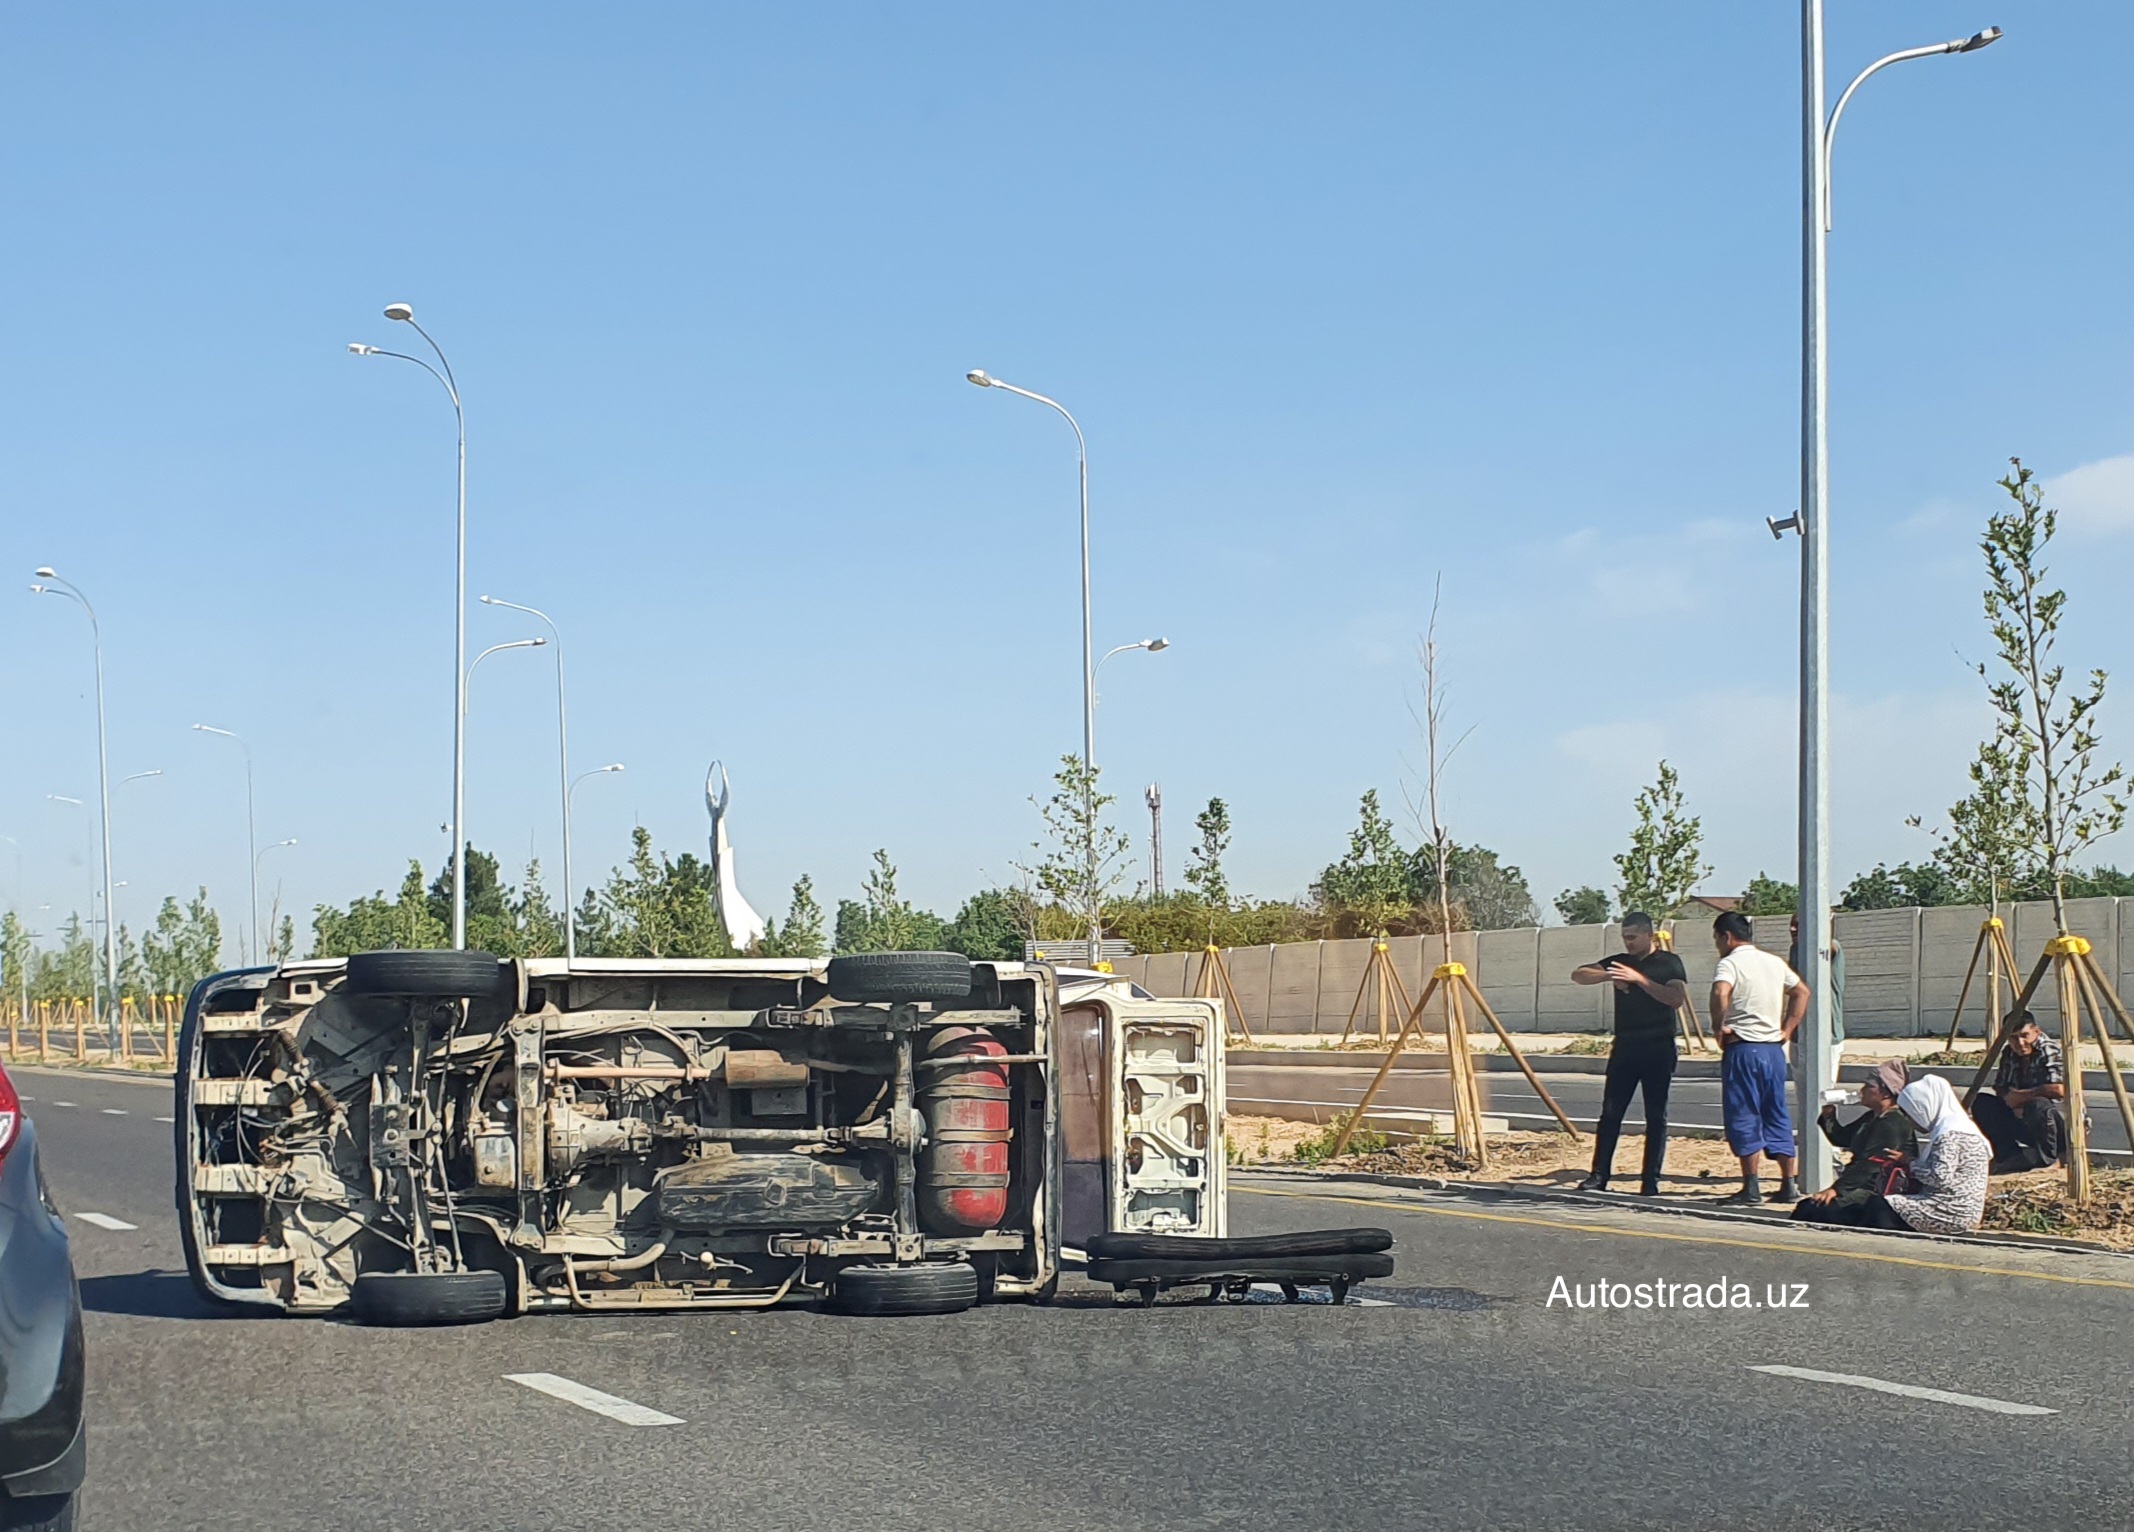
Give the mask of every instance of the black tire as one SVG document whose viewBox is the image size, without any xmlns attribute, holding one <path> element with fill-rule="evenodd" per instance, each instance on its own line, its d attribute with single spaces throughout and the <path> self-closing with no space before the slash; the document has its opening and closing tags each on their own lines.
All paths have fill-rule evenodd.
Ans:
<svg viewBox="0 0 2134 1532">
<path fill-rule="evenodd" d="M 975 978 L 971 960 L 961 954 L 938 952 L 892 952 L 849 955 L 833 958 L 828 965 L 827 982 L 833 997 L 850 1002 L 960 1002 L 969 999 Z"/>
<path fill-rule="evenodd" d="M 353 1287 L 352 1306 L 357 1317 L 367 1324 L 394 1327 L 411 1327 L 479 1323 L 501 1318 L 507 1310 L 508 1294 L 505 1276 L 495 1270 L 445 1273 L 367 1273 L 357 1277 Z"/>
<path fill-rule="evenodd" d="M 70 1494 L 20 1499 L 9 1499 L 0 1505 L 0 1525 L 12 1532 L 74 1532 L 76 1525 L 76 1496 Z"/>
<path fill-rule="evenodd" d="M 847 1314 L 867 1316 L 945 1315 L 965 1311 L 979 1300 L 979 1279 L 975 1268 L 966 1262 L 904 1266 L 854 1265 L 839 1271 L 835 1284 L 836 1305 Z"/>
<path fill-rule="evenodd" d="M 1195 1236 L 1109 1232 L 1092 1236 L 1085 1246 L 1091 1260 L 1271 1261 L 1369 1254 L 1389 1250 L 1395 1241 L 1389 1230 L 1364 1227 L 1221 1239 Z"/>
<path fill-rule="evenodd" d="M 444 950 L 391 950 L 352 955 L 347 961 L 345 986 L 355 994 L 427 998 L 488 1000 L 506 998 L 507 968 L 499 958 L 484 952 Z"/>
</svg>

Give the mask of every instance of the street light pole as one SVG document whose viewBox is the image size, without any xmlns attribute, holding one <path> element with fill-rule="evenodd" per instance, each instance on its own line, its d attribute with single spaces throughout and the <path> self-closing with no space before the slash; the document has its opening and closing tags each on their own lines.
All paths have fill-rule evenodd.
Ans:
<svg viewBox="0 0 2134 1532">
<path fill-rule="evenodd" d="M 234 739 L 244 752 L 247 790 L 247 848 L 251 866 L 249 935 L 243 959 L 249 964 L 252 950 L 265 951 L 259 921 L 257 869 L 256 822 L 253 761 L 248 743 L 233 731 L 196 722 L 192 727 L 195 731 Z"/>
<path fill-rule="evenodd" d="M 1080 499 L 1081 611 L 1084 747 L 1084 816 L 1094 821 L 1095 768 L 1094 757 L 1095 663 L 1093 659 L 1090 536 L 1086 439 L 1075 417 L 1055 400 L 991 377 L 980 368 L 966 373 L 967 381 L 984 388 L 997 388 L 1036 401 L 1057 411 L 1071 426 L 1077 438 Z M 1101 920 L 1095 889 L 1097 874 L 1094 829 L 1092 822 L 1086 869 L 1091 901 L 1088 960 L 1093 967 L 1100 962 Z"/>
<path fill-rule="evenodd" d="M 466 659 L 466 438 L 463 407 L 447 357 L 432 337 L 414 319 L 411 305 L 393 302 L 383 312 L 388 319 L 409 324 L 437 356 L 438 368 L 417 357 L 353 342 L 348 349 L 357 356 L 385 356 L 413 363 L 430 372 L 445 388 L 454 407 L 458 430 L 455 612 L 455 683 L 452 821 L 452 946 L 456 951 L 465 949 L 466 892 L 464 819 L 466 686 L 469 669 Z"/>
<path fill-rule="evenodd" d="M 1823 0 L 1802 0 L 1803 265 L 1802 376 L 1801 569 L 1799 815 L 1799 891 L 1802 939 L 1794 956 L 1810 989 L 1810 1002 L 1796 1048 L 1796 1119 L 1804 1191 L 1829 1185 L 1833 1168 L 1830 1146 L 1814 1125 L 1829 1074 L 1832 924 L 1829 832 L 1828 571 L 1827 555 L 1828 461 L 1827 235 L 1831 224 L 1830 166 L 1836 128 L 1846 104 L 1865 79 L 1887 66 L 1910 59 L 1975 51 L 1999 39 L 2001 30 L 1991 27 L 1968 38 L 1888 54 L 1858 74 L 1825 119 Z"/>
<path fill-rule="evenodd" d="M 558 627 L 550 616 L 541 610 L 484 594 L 479 599 L 481 603 L 520 611 L 536 617 L 547 625 L 553 638 L 556 666 L 559 750 L 559 795 L 561 799 L 562 867 L 567 962 L 575 959 L 575 922 L 572 863 L 572 834 L 563 652 Z"/>
<path fill-rule="evenodd" d="M 62 595 L 78 603 L 91 621 L 95 666 L 103 892 L 106 915 L 105 942 L 105 1005 L 115 1004 L 117 973 L 113 893 L 112 854 L 110 838 L 110 786 L 108 771 L 104 674 L 101 651 L 100 626 L 95 610 L 83 592 L 71 582 L 57 575 L 51 567 L 41 567 L 35 572 L 41 583 L 30 586 L 33 593 Z"/>
</svg>

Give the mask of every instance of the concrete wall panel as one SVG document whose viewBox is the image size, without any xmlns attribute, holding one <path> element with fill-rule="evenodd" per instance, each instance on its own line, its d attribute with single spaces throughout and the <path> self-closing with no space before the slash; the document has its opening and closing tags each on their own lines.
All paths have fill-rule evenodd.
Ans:
<svg viewBox="0 0 2134 1532">
<path fill-rule="evenodd" d="M 1308 1034 L 1316 1031 L 1321 942 L 1283 944 L 1270 949 L 1271 959 L 1266 1028 L 1269 1033 Z"/>
</svg>

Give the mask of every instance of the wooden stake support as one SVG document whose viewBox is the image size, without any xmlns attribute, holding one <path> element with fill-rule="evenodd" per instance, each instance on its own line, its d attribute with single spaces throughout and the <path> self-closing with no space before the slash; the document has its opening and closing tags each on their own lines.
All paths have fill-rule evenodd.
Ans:
<svg viewBox="0 0 2134 1532">
<path fill-rule="evenodd" d="M 2063 935 L 2049 941 L 2015 1001 L 1995 1030 L 1978 1070 L 1962 1101 L 1968 1112 L 2049 970 L 2056 979 L 2061 1015 L 2061 1049 L 2066 1070 L 2067 1172 L 2070 1199 L 2078 1206 L 2087 1204 L 2089 1192 L 2089 1169 L 2081 1049 L 2086 1011 L 2130 1142 L 2134 1142 L 2134 1105 L 2112 1052 L 2109 1023 L 2114 1014 L 2134 1040 L 2134 1020 L 2097 964 L 2089 941 L 2079 936 Z"/>
<path fill-rule="evenodd" d="M 1204 949 L 1193 993 L 1194 998 L 1220 999 L 1224 1002 L 1226 1039 L 1234 1035 L 1250 1045 L 1254 1039 L 1235 991 L 1222 950 L 1211 942 Z"/>
<path fill-rule="evenodd" d="M 1708 1050 L 1715 1053 L 1719 1051 L 1706 1035 L 1697 1017 L 1695 1006 L 1691 1003 L 1677 1007 L 1677 1014 L 1684 1041 L 1690 1052 Z M 1672 929 L 1667 927 L 1656 932 L 1656 941 L 1662 949 L 1672 952 Z"/>
<path fill-rule="evenodd" d="M 1379 1044 L 1384 1047 L 1389 1041 L 1389 1018 L 1393 1013 L 1405 1018 L 1411 1008 L 1404 986 L 1390 957 L 1389 944 L 1382 936 L 1374 942 L 1372 954 L 1362 976 L 1339 1046 L 1347 1046 L 1367 997 L 1372 997 Z M 1398 996 L 1398 1011 L 1391 1009 L 1389 1001 Z"/>
<path fill-rule="evenodd" d="M 1423 1033 L 1423 1019 L 1432 997 L 1442 992 L 1444 1020 L 1457 1149 L 1479 1167 L 1488 1163 L 1475 1065 L 1468 1044 L 1465 1006 L 1471 1002 L 1481 1013 L 1540 1098 L 1574 1141 L 1581 1134 L 1539 1079 L 1462 964 L 1449 961 L 1437 967 L 1422 994 L 1407 1015 L 1376 1075 L 1358 1105 L 1350 1113 L 1331 1151 L 1336 1157 L 1344 1152 L 1412 1035 L 1419 1043 Z"/>
<path fill-rule="evenodd" d="M 2006 934 L 2005 923 L 1998 917 L 1991 917 L 1982 924 L 1960 992 L 1944 1051 L 1954 1051 L 1969 991 L 1983 957 L 1986 965 L 1985 1034 L 1989 1041 L 1997 1029 L 2001 986 L 2004 976 L 2011 981 L 2018 968 Z"/>
</svg>

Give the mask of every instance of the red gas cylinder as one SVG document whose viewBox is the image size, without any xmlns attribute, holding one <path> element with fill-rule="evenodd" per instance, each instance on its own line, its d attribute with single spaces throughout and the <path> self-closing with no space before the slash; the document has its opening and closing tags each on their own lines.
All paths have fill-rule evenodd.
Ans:
<svg viewBox="0 0 2134 1532">
<path fill-rule="evenodd" d="M 933 1034 L 919 1060 L 916 1103 L 927 1123 L 927 1142 L 918 1159 L 917 1200 L 920 1223 L 928 1233 L 950 1237 L 981 1233 L 997 1228 L 1008 1214 L 1009 1146 L 1012 1135 L 1008 1065 L 992 1061 L 1007 1055 L 1007 1048 L 983 1028 L 950 1027 Z"/>
</svg>

